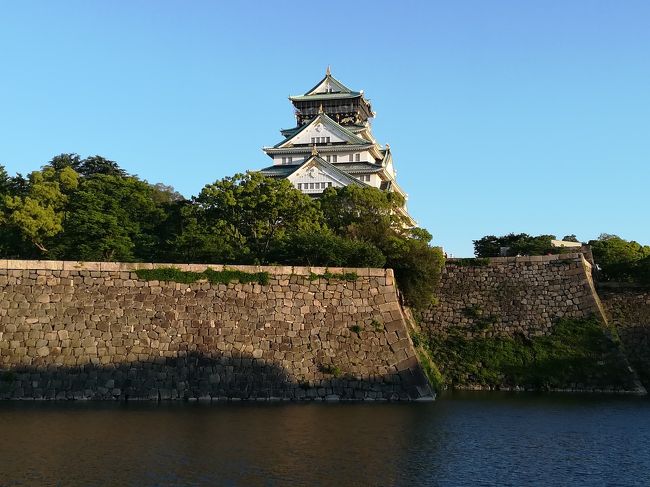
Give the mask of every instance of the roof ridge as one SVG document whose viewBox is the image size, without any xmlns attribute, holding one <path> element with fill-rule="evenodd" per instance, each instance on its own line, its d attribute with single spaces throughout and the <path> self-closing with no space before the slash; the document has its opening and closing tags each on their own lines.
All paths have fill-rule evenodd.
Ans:
<svg viewBox="0 0 650 487">
<path fill-rule="evenodd" d="M 314 86 L 309 90 L 305 92 L 303 96 L 307 96 L 320 93 L 314 93 L 314 91 L 320 87 L 324 82 L 329 81 L 340 90 L 337 92 L 328 92 L 331 93 L 356 93 L 337 79 L 333 77 L 329 71 L 328 71 L 324 77 Z"/>
</svg>

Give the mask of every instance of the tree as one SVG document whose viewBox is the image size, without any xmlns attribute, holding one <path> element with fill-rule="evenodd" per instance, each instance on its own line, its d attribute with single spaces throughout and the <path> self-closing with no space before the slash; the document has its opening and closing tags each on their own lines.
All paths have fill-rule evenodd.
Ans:
<svg viewBox="0 0 650 487">
<path fill-rule="evenodd" d="M 607 234 L 601 234 L 597 240 L 593 240 L 588 243 L 592 250 L 593 256 L 601 271 L 600 278 L 606 280 L 635 281 L 639 279 L 639 272 L 643 274 L 643 265 L 637 264 L 642 260 L 650 256 L 650 246 L 644 246 L 634 241 L 627 241 L 615 235 Z"/>
<path fill-rule="evenodd" d="M 25 195 L 4 195 L 4 218 L 8 226 L 16 230 L 24 240 L 28 240 L 43 253 L 48 253 L 45 241 L 61 232 L 65 207 L 70 192 L 78 187 L 78 174 L 68 166 L 58 171 L 50 167 L 46 167 L 41 171 L 35 171 L 30 174 Z"/>
<path fill-rule="evenodd" d="M 404 201 L 398 193 L 385 192 L 375 188 L 363 188 L 355 186 L 348 186 L 340 189 L 328 188 L 319 201 L 325 217 L 326 224 L 340 236 L 369 243 L 379 249 L 386 258 L 386 266 L 395 269 L 395 277 L 408 305 L 418 308 L 423 308 L 430 305 L 444 265 L 444 257 L 440 248 L 430 246 L 431 234 L 422 228 L 409 228 L 407 219 L 402 212 Z"/>
<path fill-rule="evenodd" d="M 382 191 L 376 188 L 366 187 L 360 187 L 351 185 L 341 188 L 329 188 L 325 190 L 319 201 L 326 223 L 335 233 L 353 238 L 371 241 L 375 243 L 390 234 L 407 234 L 408 221 L 402 212 L 404 201 L 403 197 L 397 193 Z"/>
<path fill-rule="evenodd" d="M 258 173 L 249 172 L 225 178 L 205 187 L 193 201 L 198 207 L 198 216 L 197 221 L 212 233 L 219 232 L 235 248 L 239 246 L 238 258 L 245 262 L 254 262 L 267 263 L 272 247 L 282 242 L 290 233 L 314 230 L 322 226 L 322 215 L 310 197 L 295 189 L 289 181 L 267 178 Z"/>
<path fill-rule="evenodd" d="M 122 177 L 128 176 L 128 174 L 114 161 L 109 160 L 99 155 L 90 156 L 80 161 L 78 171 L 82 176 L 87 177 L 100 174 L 109 176 Z"/>
<path fill-rule="evenodd" d="M 60 170 L 68 166 L 83 177 L 89 177 L 97 174 L 101 174 L 122 177 L 129 176 L 115 161 L 109 160 L 99 155 L 91 156 L 81 159 L 79 155 L 74 153 L 62 153 L 52 158 L 45 167 L 50 167 L 56 170 Z"/>
<path fill-rule="evenodd" d="M 502 255 L 502 248 L 505 252 L 505 255 L 509 256 L 526 255 L 524 256 L 537 255 L 543 255 L 556 252 L 550 241 L 555 239 L 555 235 L 545 235 L 533 236 L 523 233 L 517 234 L 511 233 L 500 237 L 489 235 L 474 241 L 475 256 L 480 258 L 491 257 L 497 257 Z"/>
<path fill-rule="evenodd" d="M 0 196 L 8 194 L 10 189 L 11 183 L 11 179 L 8 174 L 4 166 L 0 163 Z"/>
<path fill-rule="evenodd" d="M 79 155 L 74 153 L 63 153 L 53 157 L 48 163 L 45 167 L 50 167 L 57 171 L 61 170 L 64 168 L 68 167 L 78 172 L 79 168 L 81 164 L 81 159 Z"/>
<path fill-rule="evenodd" d="M 185 201 L 183 195 L 176 191 L 173 186 L 161 183 L 158 183 L 150 185 L 153 191 L 152 195 L 155 202 L 160 205 L 165 204 L 170 204 L 178 202 Z"/>
<path fill-rule="evenodd" d="M 565 235 L 562 239 L 564 241 L 570 242 L 574 242 L 579 243 L 579 241 L 574 233 L 569 235 Z"/>
<path fill-rule="evenodd" d="M 376 246 L 369 242 L 354 240 L 336 235 L 328 229 L 323 229 L 315 231 L 302 232 L 289 235 L 282 245 L 274 250 L 272 259 L 276 262 L 294 265 L 326 266 L 343 267 L 383 267 L 386 261 L 386 257 Z"/>
<path fill-rule="evenodd" d="M 134 177 L 126 177 L 115 175 L 95 174 L 82 180 L 81 184 L 70 200 L 68 216 L 65 223 L 65 231 L 60 240 L 60 251 L 66 258 L 84 260 L 117 260 L 126 261 L 141 260 L 152 261 L 159 243 L 154 230 L 164 217 L 164 213 L 153 201 L 153 191 L 150 185 Z"/>
<path fill-rule="evenodd" d="M 238 256 L 242 255 L 244 244 L 243 240 L 238 241 L 234 239 L 227 223 L 221 220 L 217 220 L 209 222 L 205 221 L 202 211 L 197 205 L 185 201 L 174 207 L 176 211 L 172 213 L 168 211 L 165 223 L 172 223 L 163 232 L 165 236 L 161 240 L 165 247 L 163 254 L 167 261 L 190 263 L 228 263 L 235 262 Z"/>
</svg>

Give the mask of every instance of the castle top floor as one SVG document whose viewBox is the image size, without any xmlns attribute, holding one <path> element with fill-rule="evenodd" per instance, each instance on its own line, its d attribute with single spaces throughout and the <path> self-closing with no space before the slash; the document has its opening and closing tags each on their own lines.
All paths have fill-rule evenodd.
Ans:
<svg viewBox="0 0 650 487">
<path fill-rule="evenodd" d="M 325 113 L 338 123 L 342 125 L 356 125 L 365 124 L 374 114 L 369 100 L 364 97 L 363 91 L 354 91 L 349 88 L 332 76 L 328 66 L 325 77 L 312 88 L 302 95 L 288 97 L 295 107 L 295 113 L 298 127 L 305 124 L 318 115 L 321 111 Z"/>
</svg>

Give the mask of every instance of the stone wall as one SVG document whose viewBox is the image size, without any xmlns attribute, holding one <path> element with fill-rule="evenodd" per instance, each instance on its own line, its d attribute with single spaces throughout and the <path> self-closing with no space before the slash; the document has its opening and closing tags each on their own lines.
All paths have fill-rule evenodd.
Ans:
<svg viewBox="0 0 650 487">
<path fill-rule="evenodd" d="M 356 281 L 312 276 L 325 274 L 323 268 L 229 266 L 247 272 L 268 272 L 269 284 L 211 284 L 206 281 L 189 284 L 140 280 L 134 270 L 164 265 L 0 260 L 0 399 L 274 399 L 326 399 L 407 400 L 433 397 L 417 358 L 399 305 L 392 270 L 344 269 L 358 274 Z M 181 271 L 205 271 L 206 265 L 179 265 Z M 333 274 L 344 270 L 328 269 Z"/>
<path fill-rule="evenodd" d="M 598 292 L 610 321 L 616 328 L 630 363 L 637 371 L 646 388 L 650 387 L 650 289 L 621 286 L 612 286 L 600 285 Z"/>
<path fill-rule="evenodd" d="M 463 389 L 539 390 L 630 393 L 645 394 L 645 390 L 613 335 L 602 304 L 596 292 L 591 273 L 591 265 L 580 253 L 545 256 L 493 258 L 489 259 L 448 259 L 442 278 L 437 302 L 424 313 L 421 326 L 427 337 L 433 357 L 450 387 Z M 559 319 L 579 320 L 595 316 L 596 321 L 587 320 L 572 324 Z"/>
<path fill-rule="evenodd" d="M 481 259 L 448 259 L 444 270 L 437 303 L 425 312 L 423 322 L 430 333 L 443 333 L 450 328 L 463 328 L 468 335 L 492 336 L 499 335 L 532 337 L 548 334 L 557 318 L 583 318 L 595 314 L 601 317 L 601 308 L 591 280 L 591 266 L 580 253 L 559 255 Z"/>
</svg>

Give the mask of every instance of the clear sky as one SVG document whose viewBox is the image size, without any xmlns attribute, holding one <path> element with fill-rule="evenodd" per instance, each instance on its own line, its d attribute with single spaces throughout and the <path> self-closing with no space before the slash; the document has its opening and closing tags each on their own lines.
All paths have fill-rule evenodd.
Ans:
<svg viewBox="0 0 650 487">
<path fill-rule="evenodd" d="M 303 93 L 321 79 L 328 64 L 335 76 L 354 90 L 364 89 L 378 115 L 372 124 L 379 143 L 391 143 L 401 186 L 410 194 L 409 211 L 451 255 L 471 256 L 473 240 L 485 235 L 513 232 L 570 234 L 587 241 L 606 231 L 650 245 L 650 2 L 645 0 L 455 1 L 256 2 L 180 1 L 20 1 L 0 1 L 0 161 L 10 173 L 34 171 L 60 152 L 103 155 L 150 182 L 169 183 L 186 196 L 196 195 L 205 184 L 237 172 L 264 167 L 272 161 L 260 149 L 280 141 L 279 129 L 291 126 L 294 121 L 288 95 Z"/>
</svg>

